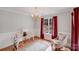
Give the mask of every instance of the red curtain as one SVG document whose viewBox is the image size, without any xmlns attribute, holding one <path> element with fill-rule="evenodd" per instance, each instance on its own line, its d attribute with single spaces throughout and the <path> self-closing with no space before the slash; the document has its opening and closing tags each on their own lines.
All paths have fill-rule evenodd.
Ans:
<svg viewBox="0 0 79 59">
<path fill-rule="evenodd" d="M 40 29 L 41 27 L 40 32 L 40 38 L 44 39 L 44 35 L 43 26 L 44 18 L 41 18 L 41 25 Z"/>
<path fill-rule="evenodd" d="M 71 22 L 72 20 L 71 24 L 72 22 L 71 29 L 71 48 L 73 52 L 75 49 L 74 44 L 75 46 L 74 42 L 75 44 L 75 39 L 74 41 L 75 35 L 74 36 L 75 32 L 74 29 L 75 31 L 74 24 L 75 26 L 74 21 L 74 14 L 73 11 L 71 15 L 72 19 Z"/>
<path fill-rule="evenodd" d="M 57 16 L 54 16 L 52 19 L 52 39 L 56 38 L 58 33 L 57 28 L 58 30 L 57 25 Z"/>
<path fill-rule="evenodd" d="M 71 47 L 72 51 L 78 51 L 79 49 L 78 43 L 79 37 L 79 8 L 75 8 L 73 9 L 74 13 L 72 13 L 72 27 L 71 32 L 72 30 L 71 37 Z"/>
</svg>

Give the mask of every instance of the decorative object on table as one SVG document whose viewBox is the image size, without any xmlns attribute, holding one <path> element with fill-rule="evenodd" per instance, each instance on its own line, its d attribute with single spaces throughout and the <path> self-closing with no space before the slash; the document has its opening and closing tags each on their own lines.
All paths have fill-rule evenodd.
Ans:
<svg viewBox="0 0 79 59">
<path fill-rule="evenodd" d="M 26 37 L 27 36 L 27 32 L 23 32 L 23 37 Z"/>
<path fill-rule="evenodd" d="M 32 38 L 34 41 L 34 32 L 32 31 L 27 29 L 23 29 L 23 32 L 25 36 L 26 34 L 26 38 L 30 40 Z M 24 33 L 25 32 L 27 33 Z"/>
</svg>

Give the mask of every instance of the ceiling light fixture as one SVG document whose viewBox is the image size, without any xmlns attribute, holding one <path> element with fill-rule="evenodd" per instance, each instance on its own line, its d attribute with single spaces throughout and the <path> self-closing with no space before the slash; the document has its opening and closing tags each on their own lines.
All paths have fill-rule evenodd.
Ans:
<svg viewBox="0 0 79 59">
<path fill-rule="evenodd" d="M 32 15 L 32 19 L 36 20 L 40 19 L 40 17 L 38 7 L 34 7 L 33 10 Z"/>
</svg>

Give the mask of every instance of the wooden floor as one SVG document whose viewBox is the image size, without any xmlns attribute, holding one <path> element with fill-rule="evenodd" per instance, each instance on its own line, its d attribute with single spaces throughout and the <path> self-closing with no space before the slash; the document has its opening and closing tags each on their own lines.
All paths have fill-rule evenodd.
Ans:
<svg viewBox="0 0 79 59">
<path fill-rule="evenodd" d="M 45 39 L 36 38 L 35 37 L 33 41 L 33 38 L 29 39 L 25 39 L 25 40 L 20 42 L 19 44 L 19 48 L 21 48 L 25 46 L 31 45 L 34 41 L 39 40 L 43 40 Z M 46 39 L 45 41 L 47 41 Z M 48 40 L 48 42 L 49 42 L 49 41 Z"/>
<path fill-rule="evenodd" d="M 35 37 L 33 41 L 33 38 L 27 39 L 25 39 L 19 43 L 18 47 L 21 48 L 22 48 L 28 45 L 31 45 L 34 41 L 39 40 L 45 40 L 43 39 L 38 38 L 40 37 Z M 17 50 L 15 46 L 13 45 L 0 49 L 0 51 L 16 51 Z M 48 42 L 49 42 L 49 41 L 48 40 Z"/>
<path fill-rule="evenodd" d="M 61 51 L 63 50 L 59 50 L 62 48 L 58 48 L 54 50 L 53 49 L 53 44 L 52 46 L 51 41 L 44 39 L 38 38 L 34 38 L 34 40 L 33 39 L 33 38 L 29 39 L 25 39 L 24 41 L 20 42 L 19 47 L 20 48 L 22 48 L 26 46 L 30 45 L 35 41 L 38 40 L 42 40 L 46 41 L 50 43 L 52 48 L 52 51 Z M 66 50 L 63 51 L 70 51 L 70 49 L 66 47 Z"/>
<path fill-rule="evenodd" d="M 51 42 L 45 39 L 42 39 L 38 37 L 35 37 L 33 41 L 33 38 L 27 39 L 25 39 L 19 43 L 18 48 L 24 48 L 26 46 L 31 45 L 34 41 L 39 40 L 44 40 L 49 42 L 52 43 Z M 17 48 L 13 45 L 0 49 L 0 51 L 17 51 Z M 51 44 L 52 49 L 53 51 L 53 45 Z M 56 50 L 54 51 L 61 51 L 58 49 Z"/>
</svg>

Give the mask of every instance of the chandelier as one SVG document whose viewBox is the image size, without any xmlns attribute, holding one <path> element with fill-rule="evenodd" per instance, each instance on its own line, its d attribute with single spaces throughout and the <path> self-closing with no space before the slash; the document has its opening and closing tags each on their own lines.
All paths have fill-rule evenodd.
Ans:
<svg viewBox="0 0 79 59">
<path fill-rule="evenodd" d="M 39 10 L 37 7 L 34 7 L 32 13 L 32 19 L 36 20 L 40 19 Z"/>
</svg>

